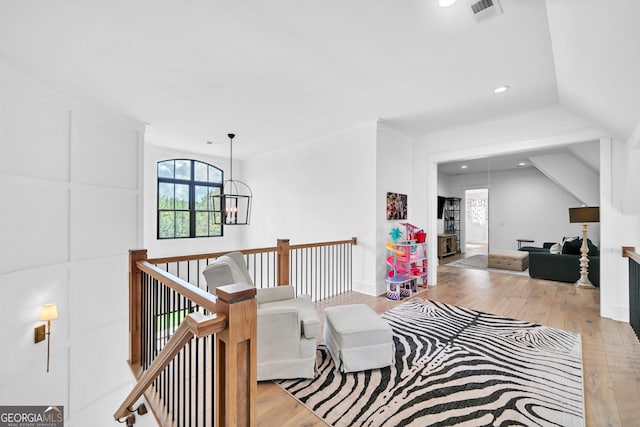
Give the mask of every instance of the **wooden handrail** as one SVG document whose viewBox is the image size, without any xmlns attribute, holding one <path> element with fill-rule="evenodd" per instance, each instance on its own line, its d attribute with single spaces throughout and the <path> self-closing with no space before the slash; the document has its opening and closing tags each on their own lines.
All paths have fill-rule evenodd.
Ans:
<svg viewBox="0 0 640 427">
<path fill-rule="evenodd" d="M 146 273 L 150 276 L 160 281 L 164 284 L 212 313 L 216 310 L 216 297 L 210 293 L 187 282 L 165 271 L 146 261 L 138 261 L 136 264 L 138 269 Z"/>
<path fill-rule="evenodd" d="M 306 244 L 290 245 L 290 249 L 301 249 L 319 247 L 330 246 L 344 244 L 348 244 L 357 245 L 357 238 L 352 236 L 352 239 L 346 240 L 337 241 L 323 242 Z"/>
<path fill-rule="evenodd" d="M 625 257 L 632 259 L 637 263 L 640 264 L 640 254 L 639 254 L 634 250 L 637 248 L 630 246 L 623 246 L 622 249 L 622 256 Z"/>
<path fill-rule="evenodd" d="M 221 332 L 225 329 L 226 323 L 226 316 L 223 314 L 214 314 L 206 316 L 200 312 L 195 312 L 189 314 L 181 323 L 166 345 L 163 348 L 147 370 L 141 375 L 136 384 L 132 390 L 114 414 L 114 419 L 119 420 L 127 416 L 132 412 L 130 408 L 143 394 L 174 358 L 194 336 L 199 338 Z"/>
<path fill-rule="evenodd" d="M 200 254 L 177 256 L 167 257 L 148 259 L 147 261 L 152 264 L 159 264 L 197 260 L 217 258 L 232 252 L 240 252 L 246 255 L 273 252 L 277 252 L 278 247 L 265 247 L 263 248 L 245 249 L 233 251 L 226 251 Z M 353 239 L 336 241 L 291 245 L 290 246 L 291 249 L 298 249 L 318 247 L 329 246 L 341 244 L 348 244 L 357 245 L 357 237 L 351 238 Z"/>
<path fill-rule="evenodd" d="M 240 252 L 246 255 L 273 252 L 277 252 L 277 247 L 268 247 L 264 248 L 260 248 L 231 251 L 218 252 L 201 254 L 168 257 L 149 259 L 147 261 L 153 264 L 162 264 L 166 263 L 179 262 L 204 259 L 217 258 L 232 252 Z"/>
</svg>

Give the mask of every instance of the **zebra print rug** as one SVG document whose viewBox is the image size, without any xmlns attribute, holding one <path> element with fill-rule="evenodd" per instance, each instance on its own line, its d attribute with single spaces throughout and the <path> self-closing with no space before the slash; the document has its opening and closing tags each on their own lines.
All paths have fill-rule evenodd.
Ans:
<svg viewBox="0 0 640 427">
<path fill-rule="evenodd" d="M 580 335 L 574 333 L 427 300 L 412 299 L 381 315 L 391 324 L 396 354 L 391 367 L 346 374 L 337 371 L 326 349 L 320 347 L 318 353 L 319 376 L 311 380 L 284 380 L 277 383 L 331 426 L 337 426 L 584 426 L 584 410 Z"/>
</svg>

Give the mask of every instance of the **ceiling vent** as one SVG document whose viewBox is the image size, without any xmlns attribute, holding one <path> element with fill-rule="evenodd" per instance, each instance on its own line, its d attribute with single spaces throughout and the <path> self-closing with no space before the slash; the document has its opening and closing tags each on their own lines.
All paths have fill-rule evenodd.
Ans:
<svg viewBox="0 0 640 427">
<path fill-rule="evenodd" d="M 502 14 L 502 9 L 498 1 L 499 0 L 478 0 L 480 1 L 473 0 L 470 4 L 470 9 L 473 17 L 476 23 L 480 23 L 488 20 Z"/>
</svg>

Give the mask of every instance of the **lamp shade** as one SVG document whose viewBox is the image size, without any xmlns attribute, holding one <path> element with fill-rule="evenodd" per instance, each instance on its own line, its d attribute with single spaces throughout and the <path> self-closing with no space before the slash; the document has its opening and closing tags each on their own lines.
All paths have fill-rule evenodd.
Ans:
<svg viewBox="0 0 640 427">
<path fill-rule="evenodd" d="M 58 317 L 57 307 L 56 304 L 46 304 L 42 307 L 39 320 L 44 321 L 55 319 Z"/>
<path fill-rule="evenodd" d="M 569 208 L 569 213 L 570 223 L 578 223 L 599 222 L 599 207 L 579 207 L 577 208 Z"/>
</svg>

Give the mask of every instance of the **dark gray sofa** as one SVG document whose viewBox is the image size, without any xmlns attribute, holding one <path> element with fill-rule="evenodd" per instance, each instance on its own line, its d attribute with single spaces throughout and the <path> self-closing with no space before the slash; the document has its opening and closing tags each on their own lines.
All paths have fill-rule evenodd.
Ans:
<svg viewBox="0 0 640 427">
<path fill-rule="evenodd" d="M 568 254 L 552 254 L 548 252 L 529 252 L 529 275 L 533 278 L 566 282 L 576 282 L 580 277 L 580 256 Z M 599 256 L 588 256 L 589 261 L 588 270 L 588 278 L 594 286 L 599 287 L 600 269 L 600 265 Z"/>
<path fill-rule="evenodd" d="M 551 244 L 545 244 L 544 248 L 526 247 L 521 248 L 529 253 L 529 274 L 532 278 L 575 283 L 580 277 L 580 264 L 579 260 L 581 255 L 569 254 L 565 253 L 561 254 L 552 254 L 548 251 Z M 600 271 L 599 250 L 589 240 L 590 250 L 588 270 L 588 278 L 595 286 L 599 287 L 600 280 Z"/>
</svg>

